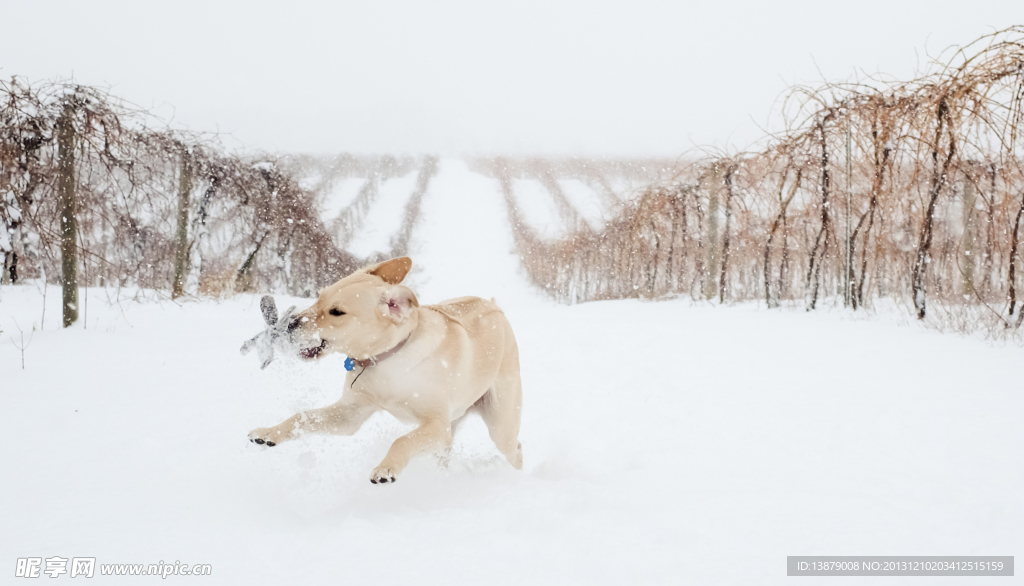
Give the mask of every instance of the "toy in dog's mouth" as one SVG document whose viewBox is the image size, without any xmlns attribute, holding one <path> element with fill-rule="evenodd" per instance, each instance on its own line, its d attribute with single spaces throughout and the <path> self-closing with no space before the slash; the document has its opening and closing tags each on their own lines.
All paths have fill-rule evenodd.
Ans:
<svg viewBox="0 0 1024 586">
<path fill-rule="evenodd" d="M 308 360 L 316 358 L 322 354 L 326 348 L 328 342 L 324 339 L 323 338 L 318 346 L 301 349 L 299 352 L 300 357 Z"/>
</svg>

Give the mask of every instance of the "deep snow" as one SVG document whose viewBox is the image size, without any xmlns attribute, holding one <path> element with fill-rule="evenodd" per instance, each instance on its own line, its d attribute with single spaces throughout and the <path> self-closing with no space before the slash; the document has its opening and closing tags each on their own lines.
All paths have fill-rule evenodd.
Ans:
<svg viewBox="0 0 1024 586">
<path fill-rule="evenodd" d="M 21 371 L 19 352 L 7 339 L 39 322 L 42 298 L 35 286 L 0 287 L 0 407 L 9 439 L 0 456 L 5 481 L 0 489 L 0 559 L 12 573 L 16 557 L 95 556 L 98 563 L 212 563 L 213 583 L 750 584 L 784 584 L 786 555 L 1014 555 L 1024 547 L 1023 350 L 826 310 L 810 313 L 678 301 L 618 301 L 559 307 L 532 289 L 520 272 L 497 183 L 447 159 L 432 182 L 411 245 L 414 269 L 408 280 L 423 304 L 468 294 L 497 298 L 516 331 L 523 361 L 525 470 L 513 471 L 493 447 L 479 419 L 461 427 L 447 468 L 432 456 L 414 460 L 395 485 L 371 485 L 368 476 L 393 440 L 409 428 L 379 413 L 354 437 L 309 437 L 268 449 L 247 442 L 246 432 L 338 398 L 344 370 L 339 355 L 311 364 L 281 358 L 260 372 L 255 356 L 240 356 L 239 345 L 262 327 L 257 296 L 182 302 L 128 299 L 136 292 L 90 289 L 87 324 L 59 331 L 59 288 L 49 288 L 45 329 L 34 334 Z M 279 307 L 309 302 L 278 296 Z"/>
</svg>

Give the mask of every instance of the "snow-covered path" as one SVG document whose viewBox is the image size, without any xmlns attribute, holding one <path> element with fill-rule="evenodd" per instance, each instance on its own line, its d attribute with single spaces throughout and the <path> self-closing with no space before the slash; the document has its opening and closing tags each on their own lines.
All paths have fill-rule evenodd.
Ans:
<svg viewBox="0 0 1024 586">
<path fill-rule="evenodd" d="M 111 303 L 102 291 L 91 290 L 88 329 L 56 330 L 60 291 L 50 288 L 46 330 L 35 334 L 22 372 L 19 353 L 6 339 L 39 318 L 41 298 L 33 287 L 0 288 L 0 407 L 9 441 L 1 452 L 0 561 L 13 566 L 17 557 L 96 556 L 98 563 L 211 563 L 216 584 L 376 583 L 381 584 L 784 584 L 786 555 L 1011 555 L 1024 548 L 1024 377 L 1024 351 L 827 311 L 810 313 L 670 302 L 617 301 L 558 307 L 539 296 L 521 277 L 497 184 L 457 161 L 444 161 L 423 202 L 423 216 L 410 247 L 416 270 L 408 280 L 424 304 L 468 294 L 497 298 L 516 330 L 523 360 L 525 470 L 513 471 L 492 448 L 478 419 L 461 428 L 447 469 L 430 457 L 414 461 L 395 485 L 370 485 L 368 473 L 405 427 L 378 414 L 354 438 L 310 437 L 269 449 L 245 441 L 248 430 L 337 399 L 343 368 L 336 355 L 313 365 L 280 359 L 263 372 L 237 348 L 260 324 L 256 297 L 185 303 Z"/>
<path fill-rule="evenodd" d="M 471 295 L 487 298 L 495 297 L 500 305 L 542 303 L 539 293 L 526 283 L 521 271 L 508 223 L 503 201 L 496 181 L 469 170 L 465 162 L 458 160 L 442 160 L 423 203 L 421 225 L 415 230 L 410 245 L 410 255 L 415 265 L 407 283 L 418 293 L 421 303 L 434 303 L 450 298 Z"/>
</svg>

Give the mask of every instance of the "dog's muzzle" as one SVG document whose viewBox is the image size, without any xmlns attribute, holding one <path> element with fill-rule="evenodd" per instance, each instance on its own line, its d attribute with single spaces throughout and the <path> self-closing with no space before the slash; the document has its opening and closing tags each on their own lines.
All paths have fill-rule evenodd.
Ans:
<svg viewBox="0 0 1024 586">
<path fill-rule="evenodd" d="M 317 346 L 301 349 L 299 352 L 300 357 L 307 360 L 317 358 L 326 348 L 328 342 L 322 338 L 320 344 Z"/>
<path fill-rule="evenodd" d="M 290 338 L 293 342 L 301 347 L 299 351 L 299 356 L 304 359 L 313 359 L 318 357 L 323 353 L 327 346 L 327 341 L 307 329 L 302 328 L 303 324 L 310 318 L 304 317 L 300 314 L 293 317 L 287 324 L 287 331 Z"/>
</svg>

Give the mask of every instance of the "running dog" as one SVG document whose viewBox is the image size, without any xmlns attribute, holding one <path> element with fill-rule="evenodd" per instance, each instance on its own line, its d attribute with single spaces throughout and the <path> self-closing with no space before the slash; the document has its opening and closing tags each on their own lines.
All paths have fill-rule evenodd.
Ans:
<svg viewBox="0 0 1024 586">
<path fill-rule="evenodd" d="M 452 446 L 452 426 L 471 411 L 479 412 L 496 446 L 516 470 L 522 467 L 522 446 L 518 440 L 522 397 L 518 348 L 512 329 L 502 310 L 494 302 L 474 297 L 464 297 L 421 307 L 412 291 L 401 284 L 413 265 L 411 259 L 402 257 L 361 269 L 321 291 L 316 303 L 295 316 L 287 326 L 294 339 L 302 341 L 301 357 L 314 360 L 336 351 L 349 357 L 345 366 L 349 370 L 341 400 L 329 406 L 299 413 L 272 427 L 251 430 L 250 441 L 271 447 L 309 433 L 354 434 L 371 414 L 383 409 L 400 420 L 415 423 L 419 427 L 395 441 L 381 463 L 370 474 L 372 484 L 395 482 L 411 458 L 419 454 Z"/>
</svg>

